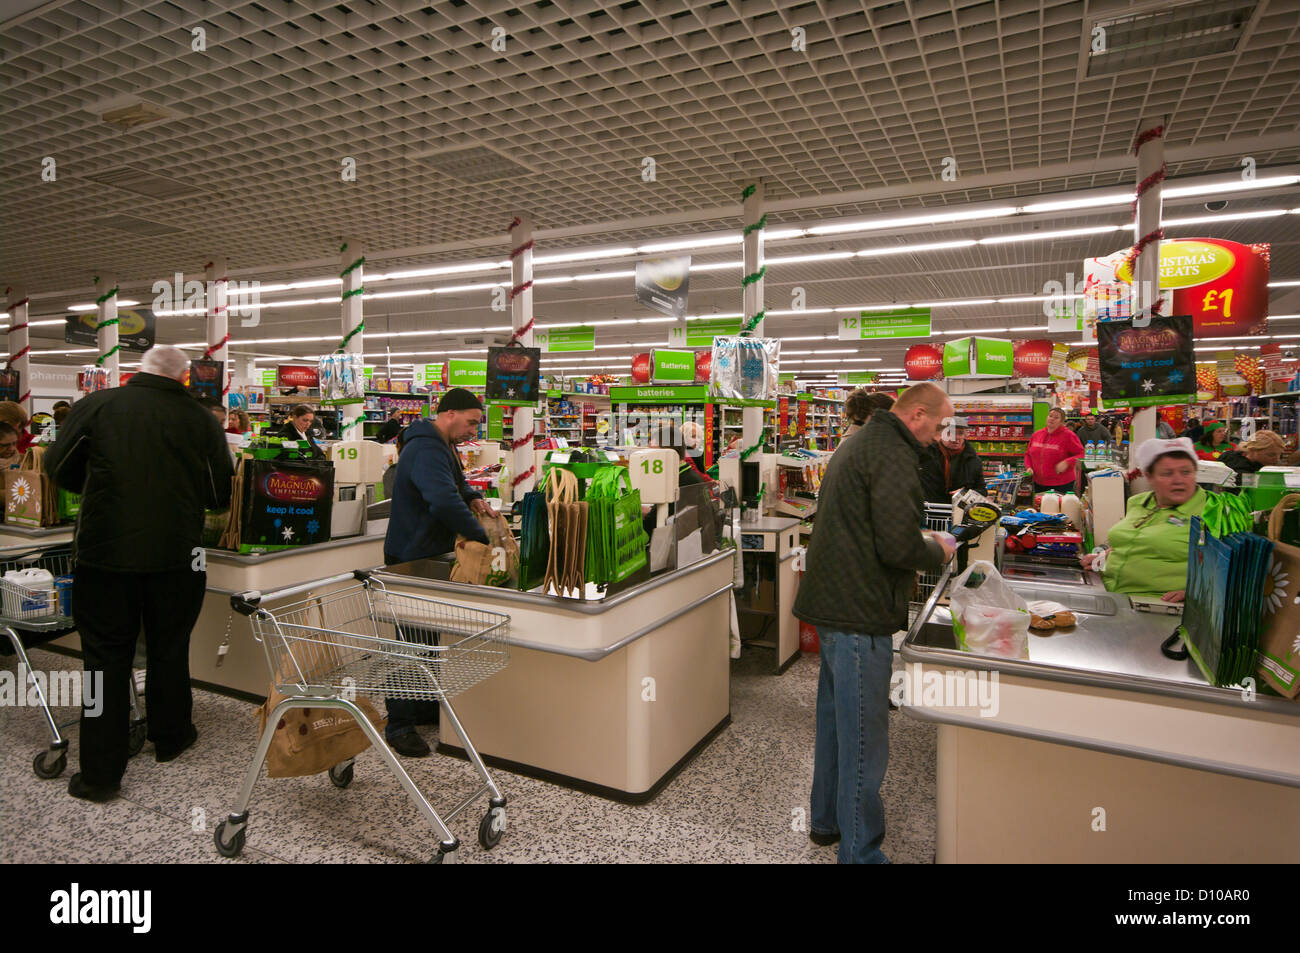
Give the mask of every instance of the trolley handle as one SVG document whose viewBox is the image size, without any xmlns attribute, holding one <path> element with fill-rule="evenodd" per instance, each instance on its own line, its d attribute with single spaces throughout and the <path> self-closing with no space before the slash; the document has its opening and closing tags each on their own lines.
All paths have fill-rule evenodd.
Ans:
<svg viewBox="0 0 1300 953">
<path fill-rule="evenodd" d="M 321 587 L 351 580 L 357 580 L 368 583 L 371 575 L 371 570 L 355 570 L 267 592 L 252 590 L 232 594 L 230 598 L 232 609 L 246 616 L 251 616 L 258 611 L 263 600 L 277 601 L 314 590 Z"/>
</svg>

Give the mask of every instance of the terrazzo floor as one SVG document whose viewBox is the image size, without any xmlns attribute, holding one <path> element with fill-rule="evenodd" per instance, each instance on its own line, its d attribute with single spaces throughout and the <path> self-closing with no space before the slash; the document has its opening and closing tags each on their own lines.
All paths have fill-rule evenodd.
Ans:
<svg viewBox="0 0 1300 953">
<path fill-rule="evenodd" d="M 217 856 L 211 833 L 230 808 L 256 742 L 256 705 L 196 690 L 194 716 L 200 742 L 174 762 L 162 765 L 153 761 L 151 744 L 130 763 L 119 800 L 99 806 L 68 797 L 65 785 L 76 764 L 77 730 L 68 729 L 72 753 L 68 769 L 60 779 L 40 780 L 31 769 L 32 757 L 49 743 L 40 709 L 0 707 L 0 862 L 157 863 L 236 863 L 423 862 L 435 851 L 437 838 L 372 749 L 358 757 L 352 786 L 339 791 L 323 776 L 259 781 L 253 799 L 245 849 L 236 861 Z M 492 773 L 509 802 L 507 830 L 496 849 L 483 851 L 475 833 L 486 802 L 478 803 L 448 824 L 461 839 L 463 863 L 559 862 L 834 863 L 836 847 L 816 848 L 793 822 L 807 810 L 813 763 L 814 708 L 819 663 L 816 656 L 803 656 L 781 678 L 771 675 L 771 652 L 747 648 L 744 658 L 732 662 L 731 723 L 647 805 L 624 805 L 501 770 Z M 890 763 L 882 793 L 887 815 L 886 854 L 896 863 L 930 863 L 935 853 L 935 729 L 894 712 L 890 714 Z M 436 755 L 403 764 L 437 807 L 454 791 L 469 792 L 474 779 L 467 762 Z M 35 650 L 31 657 L 36 668 L 68 668 L 79 664 L 63 656 Z M 74 717 L 73 709 L 60 709 L 55 716 L 61 722 Z M 433 745 L 438 728 L 419 729 Z M 5 656 L 0 665 L 14 671 L 15 659 Z"/>
</svg>

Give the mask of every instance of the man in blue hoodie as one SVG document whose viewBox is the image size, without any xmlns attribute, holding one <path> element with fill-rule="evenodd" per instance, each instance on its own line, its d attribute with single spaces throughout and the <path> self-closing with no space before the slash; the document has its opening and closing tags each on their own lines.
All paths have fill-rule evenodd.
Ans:
<svg viewBox="0 0 1300 953">
<path fill-rule="evenodd" d="M 491 512 L 489 504 L 467 485 L 456 446 L 476 435 L 484 410 L 477 396 L 462 388 L 452 388 L 438 402 L 435 420 L 419 420 L 405 429 L 396 467 L 389 522 L 385 543 L 385 564 L 390 565 L 452 552 L 458 535 L 487 544 L 488 539 L 474 512 Z M 407 757 L 425 757 L 431 750 L 415 730 L 418 723 L 438 723 L 438 703 L 386 698 L 388 717 L 386 737 L 391 749 Z"/>
</svg>

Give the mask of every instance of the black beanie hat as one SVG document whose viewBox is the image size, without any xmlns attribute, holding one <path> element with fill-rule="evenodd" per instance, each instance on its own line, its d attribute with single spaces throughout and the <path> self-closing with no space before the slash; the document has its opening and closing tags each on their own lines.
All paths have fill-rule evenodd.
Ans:
<svg viewBox="0 0 1300 953">
<path fill-rule="evenodd" d="M 478 397 L 468 390 L 463 388 L 452 388 L 443 395 L 437 404 L 436 413 L 442 413 L 446 411 L 467 410 L 483 410 L 483 406 Z"/>
</svg>

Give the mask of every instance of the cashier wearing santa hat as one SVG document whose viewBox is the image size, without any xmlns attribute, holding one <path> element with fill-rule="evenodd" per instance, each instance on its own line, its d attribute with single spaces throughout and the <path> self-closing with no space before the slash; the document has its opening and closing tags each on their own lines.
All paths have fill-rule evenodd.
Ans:
<svg viewBox="0 0 1300 953">
<path fill-rule="evenodd" d="M 1169 602 L 1183 602 L 1187 571 L 1190 522 L 1192 517 L 1201 515 L 1206 505 L 1208 494 L 1197 486 L 1197 455 L 1192 442 L 1188 438 L 1146 440 L 1137 449 L 1137 463 L 1152 489 L 1129 498 L 1125 517 L 1108 532 L 1109 546 L 1102 551 L 1080 557 L 1084 568 L 1100 571 L 1105 587 L 1109 591 L 1164 599 Z"/>
</svg>

